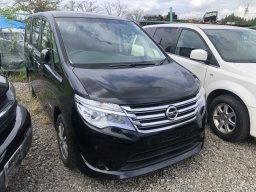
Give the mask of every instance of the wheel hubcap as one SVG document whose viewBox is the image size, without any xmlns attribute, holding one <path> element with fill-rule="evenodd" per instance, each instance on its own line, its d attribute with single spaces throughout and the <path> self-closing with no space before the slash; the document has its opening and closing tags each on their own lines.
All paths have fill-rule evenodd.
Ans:
<svg viewBox="0 0 256 192">
<path fill-rule="evenodd" d="M 234 111 L 232 107 L 231 107 L 227 104 L 222 103 L 218 105 L 217 105 L 214 110 L 213 115 L 213 121 L 215 125 L 216 128 L 221 132 L 225 134 L 231 133 L 235 129 L 237 121 L 235 112 Z"/>
<path fill-rule="evenodd" d="M 62 155 L 64 159 L 67 159 L 68 157 L 68 148 L 66 136 L 64 132 L 64 127 L 63 123 L 60 123 L 58 127 L 58 131 L 59 143 L 60 150 Z"/>
</svg>

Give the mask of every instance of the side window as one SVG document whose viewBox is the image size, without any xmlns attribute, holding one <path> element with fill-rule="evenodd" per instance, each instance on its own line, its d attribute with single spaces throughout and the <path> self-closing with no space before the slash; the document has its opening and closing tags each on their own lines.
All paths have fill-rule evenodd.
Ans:
<svg viewBox="0 0 256 192">
<path fill-rule="evenodd" d="M 178 31 L 178 28 L 170 28 L 165 27 L 161 28 L 157 28 L 155 35 L 154 34 L 154 39 L 166 52 L 175 53 L 176 40 L 176 36 Z"/>
<path fill-rule="evenodd" d="M 39 48 L 40 31 L 41 21 L 41 19 L 37 18 L 35 18 L 34 20 L 33 18 L 32 32 L 32 36 L 31 41 L 33 42 L 31 42 L 34 47 Z"/>
<path fill-rule="evenodd" d="M 31 19 L 28 19 L 26 23 L 25 38 L 25 42 L 31 43 L 30 42 L 30 38 L 31 34 L 30 36 L 31 28 Z"/>
<path fill-rule="evenodd" d="M 202 49 L 206 51 L 207 51 L 207 47 L 205 43 L 202 39 L 197 33 L 190 30 L 182 30 L 182 32 L 178 41 L 175 53 L 178 55 L 189 58 L 190 56 L 191 51 L 195 49 Z"/>
<path fill-rule="evenodd" d="M 41 49 L 49 49 L 51 53 L 52 67 L 57 71 L 58 71 L 60 62 L 59 55 L 57 49 L 56 43 L 51 30 L 50 24 L 46 20 L 42 20 L 42 32 Z"/>
<path fill-rule="evenodd" d="M 48 22 L 44 20 L 42 22 L 42 38 L 41 47 L 42 51 L 44 49 L 52 49 L 53 45 L 52 47 L 52 36 L 50 26 Z"/>
<path fill-rule="evenodd" d="M 146 31 L 152 38 L 155 32 L 155 27 L 151 27 L 147 28 L 144 28 L 145 32 Z"/>
</svg>

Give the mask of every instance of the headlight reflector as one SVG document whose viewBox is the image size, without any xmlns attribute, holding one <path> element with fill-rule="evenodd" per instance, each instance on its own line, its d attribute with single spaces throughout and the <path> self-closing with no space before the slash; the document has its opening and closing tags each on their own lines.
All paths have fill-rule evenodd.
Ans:
<svg viewBox="0 0 256 192">
<path fill-rule="evenodd" d="M 77 109 L 79 113 L 86 122 L 98 128 L 102 129 L 108 127 L 115 127 L 135 131 L 134 127 L 127 116 L 120 107 L 120 106 L 116 104 L 104 103 L 83 98 L 77 95 L 75 95 L 75 101 Z"/>
</svg>

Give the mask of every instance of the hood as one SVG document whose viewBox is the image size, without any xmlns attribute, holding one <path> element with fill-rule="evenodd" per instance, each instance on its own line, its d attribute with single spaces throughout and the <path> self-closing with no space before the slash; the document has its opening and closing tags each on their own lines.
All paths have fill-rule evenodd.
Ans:
<svg viewBox="0 0 256 192">
<path fill-rule="evenodd" d="M 74 68 L 73 71 L 80 81 L 89 95 L 91 99 L 118 104 L 141 104 L 162 102 L 171 101 L 175 101 L 189 97 L 196 94 L 199 88 L 199 83 L 190 72 L 181 66 L 175 63 L 171 63 L 158 66 L 153 66 L 132 68 L 112 69 L 98 69 L 78 68 Z"/>
<path fill-rule="evenodd" d="M 2 76 L 0 76 L 0 97 L 7 92 L 7 91 L 9 87 L 8 81 L 6 80 L 7 79 Z"/>
</svg>

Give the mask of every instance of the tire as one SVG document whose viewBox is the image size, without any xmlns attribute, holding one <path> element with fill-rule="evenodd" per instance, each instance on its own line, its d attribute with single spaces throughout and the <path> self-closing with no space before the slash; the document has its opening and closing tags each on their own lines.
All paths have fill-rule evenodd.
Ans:
<svg viewBox="0 0 256 192">
<path fill-rule="evenodd" d="M 70 169 L 72 169 L 76 167 L 77 157 L 78 157 L 77 148 L 73 131 L 70 127 L 68 127 L 62 115 L 60 114 L 57 119 L 55 127 L 56 129 L 58 141 L 58 146 L 60 154 L 60 157 L 64 165 Z M 63 149 L 67 148 L 66 149 L 66 150 Z"/>
<path fill-rule="evenodd" d="M 246 140 L 249 136 L 250 126 L 248 110 L 242 101 L 236 97 L 231 95 L 221 95 L 217 97 L 210 103 L 210 104 L 208 112 L 209 112 L 209 121 L 210 127 L 215 134 L 222 139 L 228 141 L 233 142 Z"/>
</svg>

